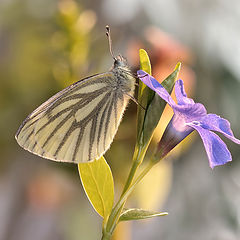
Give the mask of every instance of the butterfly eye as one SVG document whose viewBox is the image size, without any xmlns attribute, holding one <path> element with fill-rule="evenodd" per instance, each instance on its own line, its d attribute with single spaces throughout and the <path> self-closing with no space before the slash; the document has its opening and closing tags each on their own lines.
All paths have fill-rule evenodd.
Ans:
<svg viewBox="0 0 240 240">
<path fill-rule="evenodd" d="M 128 65 L 126 59 L 120 55 L 118 55 L 114 62 L 114 67 L 126 67 Z"/>
<path fill-rule="evenodd" d="M 123 65 L 121 63 L 121 59 L 120 61 L 119 57 L 117 57 L 114 62 L 114 67 L 117 67 Z"/>
</svg>

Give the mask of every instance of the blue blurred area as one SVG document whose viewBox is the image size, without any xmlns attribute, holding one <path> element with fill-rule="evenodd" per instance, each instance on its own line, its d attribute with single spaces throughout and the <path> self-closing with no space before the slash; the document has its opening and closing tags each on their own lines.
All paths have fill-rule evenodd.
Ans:
<svg viewBox="0 0 240 240">
<path fill-rule="evenodd" d="M 0 149 L 1 156 L 0 167 L 0 240 L 97 239 L 101 233 L 101 219 L 94 211 L 88 201 L 81 186 L 76 165 L 62 164 L 44 160 L 25 151 L 18 146 L 14 138 L 15 133 L 25 117 L 43 102 L 55 93 L 79 79 L 95 73 L 107 71 L 112 63 L 105 34 L 105 25 L 111 25 L 114 53 L 121 53 L 128 58 L 130 65 L 136 70 L 138 66 L 138 50 L 141 46 L 149 52 L 155 76 L 162 79 L 168 75 L 179 60 L 183 62 L 182 78 L 188 82 L 188 93 L 198 101 L 203 103 L 209 111 L 220 115 L 229 120 L 236 137 L 240 138 L 239 124 L 240 110 L 239 106 L 240 100 L 240 51 L 239 42 L 240 2 L 236 0 L 195 1 L 159 0 L 142 1 L 130 0 L 99 0 L 87 1 L 65 0 L 1 0 L 0 5 Z M 236 240 L 240 239 L 240 162 L 240 147 L 226 140 L 233 157 L 233 162 L 224 166 L 216 168 L 212 171 L 208 166 L 207 157 L 200 139 L 196 137 L 189 142 L 191 147 L 168 159 L 173 165 L 172 187 L 164 205 L 158 206 L 159 210 L 169 211 L 169 216 L 132 224 L 132 230 L 122 225 L 121 230 L 115 235 L 115 239 L 166 239 L 173 240 L 177 239 Z M 115 140 L 106 155 L 112 169 L 117 193 L 123 183 L 130 165 L 135 139 L 136 106 L 131 102 L 125 115 Z"/>
</svg>

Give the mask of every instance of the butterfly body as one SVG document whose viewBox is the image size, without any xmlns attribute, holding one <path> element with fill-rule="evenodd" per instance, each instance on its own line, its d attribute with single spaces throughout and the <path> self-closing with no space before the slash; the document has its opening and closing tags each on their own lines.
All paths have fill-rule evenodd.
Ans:
<svg viewBox="0 0 240 240">
<path fill-rule="evenodd" d="M 128 103 L 130 96 L 133 96 L 135 85 L 135 80 L 127 64 L 126 60 L 123 57 L 119 56 L 115 59 L 113 68 L 110 71 L 83 79 L 75 83 L 56 94 L 44 103 L 28 116 L 17 131 L 16 138 L 20 146 L 29 151 L 42 157 L 56 161 L 71 162 L 77 163 L 91 161 L 100 157 L 107 151 L 115 135 L 121 120 L 124 111 Z"/>
</svg>

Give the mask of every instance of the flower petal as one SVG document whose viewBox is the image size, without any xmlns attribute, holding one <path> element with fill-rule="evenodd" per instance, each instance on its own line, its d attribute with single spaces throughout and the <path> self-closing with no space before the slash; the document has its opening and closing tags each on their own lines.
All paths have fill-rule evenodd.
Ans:
<svg viewBox="0 0 240 240">
<path fill-rule="evenodd" d="M 210 130 L 216 131 L 221 133 L 226 137 L 238 144 L 240 144 L 240 140 L 234 137 L 233 133 L 231 129 L 229 121 L 215 114 L 208 114 L 201 120 L 201 124 L 203 128 Z"/>
<path fill-rule="evenodd" d="M 159 158 L 161 158 L 168 154 L 170 151 L 184 139 L 192 132 L 194 131 L 194 128 L 193 128 L 189 126 L 184 123 L 184 119 L 179 115 L 174 114 L 172 118 L 168 124 L 159 143 L 158 142 L 157 154 Z"/>
<path fill-rule="evenodd" d="M 170 95 L 164 87 L 153 77 L 144 71 L 143 70 L 139 70 L 137 71 L 138 77 L 139 79 L 150 88 L 154 91 L 164 100 L 172 107 L 176 105 L 176 104 Z"/>
<path fill-rule="evenodd" d="M 184 88 L 184 84 L 182 80 L 180 78 L 177 82 L 176 80 L 175 89 L 175 95 L 177 99 L 178 104 L 181 105 L 190 104 L 194 104 L 194 100 L 190 98 L 188 98 Z"/>
<path fill-rule="evenodd" d="M 205 117 L 207 114 L 207 112 L 203 104 L 199 103 L 194 103 L 196 104 L 191 104 L 179 105 L 173 106 L 174 113 L 179 114 L 184 118 L 186 123 L 191 122 L 195 120 L 198 121 Z"/>
<path fill-rule="evenodd" d="M 218 165 L 222 165 L 230 161 L 232 161 L 232 157 L 226 145 L 221 139 L 219 136 L 212 132 L 203 128 L 195 123 L 191 123 L 193 124 L 187 124 L 197 130 L 202 139 L 204 146 L 208 156 L 209 162 L 210 167 L 213 168 Z"/>
</svg>

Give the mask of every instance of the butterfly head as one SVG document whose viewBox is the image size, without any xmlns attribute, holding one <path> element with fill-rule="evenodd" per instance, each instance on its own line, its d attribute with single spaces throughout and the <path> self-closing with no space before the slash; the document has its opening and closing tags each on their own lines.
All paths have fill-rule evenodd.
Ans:
<svg viewBox="0 0 240 240">
<path fill-rule="evenodd" d="M 116 57 L 114 57 L 114 68 L 120 68 L 118 67 L 123 68 L 128 67 L 128 65 L 127 61 L 123 56 L 119 55 Z"/>
</svg>

